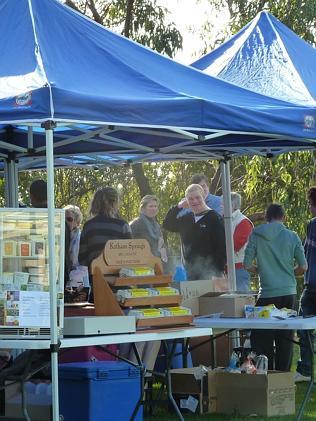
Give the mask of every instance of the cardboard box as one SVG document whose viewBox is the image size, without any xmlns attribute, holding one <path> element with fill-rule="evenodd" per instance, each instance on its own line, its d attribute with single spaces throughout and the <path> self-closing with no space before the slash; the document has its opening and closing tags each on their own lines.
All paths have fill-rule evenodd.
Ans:
<svg viewBox="0 0 316 421">
<path fill-rule="evenodd" d="M 216 313 L 223 313 L 223 317 L 244 317 L 244 305 L 254 305 L 255 301 L 255 297 L 252 295 L 227 293 L 219 295 L 218 293 L 207 293 L 199 298 L 199 307 L 200 315 L 204 315 Z"/>
<path fill-rule="evenodd" d="M 39 394 L 40 390 L 41 384 L 37 385 L 37 390 L 32 392 L 28 391 L 26 399 L 27 409 L 29 416 L 32 421 L 52 421 L 52 410 L 51 395 L 49 395 L 43 391 Z M 22 396 L 20 390 L 20 383 L 13 383 L 15 384 L 10 384 L 5 387 L 5 416 L 7 417 L 19 419 L 25 419 L 22 413 L 22 409 L 21 405 L 22 401 Z"/>
<path fill-rule="evenodd" d="M 190 299 L 182 300 L 181 306 L 191 309 L 192 315 L 196 316 L 200 314 L 199 311 L 199 298 L 192 298 Z"/>
<path fill-rule="evenodd" d="M 216 412 L 216 403 L 217 401 L 216 396 L 215 375 L 217 374 L 210 371 L 203 376 L 200 376 L 200 367 L 176 369 L 171 370 L 171 380 L 172 394 L 176 396 L 180 394 L 182 398 L 185 397 L 192 396 L 199 400 L 197 411 L 200 414 L 212 412 Z"/>
<path fill-rule="evenodd" d="M 183 300 L 187 300 L 201 297 L 201 296 L 210 292 L 223 291 L 228 291 L 228 282 L 227 278 L 217 278 L 213 277 L 212 280 L 198 280 L 192 281 L 172 282 L 171 286 L 178 289 L 180 293 L 183 298 Z"/>
<path fill-rule="evenodd" d="M 227 373 L 216 373 L 216 409 L 218 413 L 246 415 L 268 416 L 282 416 L 295 414 L 295 389 L 293 373 L 287 372 L 270 372 L 266 375 L 239 374 Z"/>
</svg>

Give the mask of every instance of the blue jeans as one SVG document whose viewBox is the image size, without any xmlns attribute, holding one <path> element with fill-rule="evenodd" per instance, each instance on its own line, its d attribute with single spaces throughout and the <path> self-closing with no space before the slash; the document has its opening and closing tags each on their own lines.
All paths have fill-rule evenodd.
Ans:
<svg viewBox="0 0 316 421">
<path fill-rule="evenodd" d="M 309 344 L 308 334 L 306 330 L 300 330 L 297 332 L 300 340 L 300 359 L 297 363 L 297 372 L 305 376 L 311 376 L 311 352 Z M 299 314 L 304 317 L 309 316 L 316 316 L 316 291 L 312 291 L 305 288 L 302 293 L 300 300 L 300 307 Z M 314 335 L 312 330 L 310 332 L 312 343 L 314 343 Z"/>
<path fill-rule="evenodd" d="M 250 275 L 248 271 L 247 271 L 243 268 L 238 268 L 240 269 L 236 269 L 236 281 L 237 291 L 245 292 L 249 292 L 250 290 L 250 285 L 249 287 L 250 279 Z"/>
</svg>

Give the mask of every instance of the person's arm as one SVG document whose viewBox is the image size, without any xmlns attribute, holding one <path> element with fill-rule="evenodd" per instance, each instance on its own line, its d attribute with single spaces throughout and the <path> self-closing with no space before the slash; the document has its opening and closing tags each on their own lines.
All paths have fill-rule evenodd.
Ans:
<svg viewBox="0 0 316 421">
<path fill-rule="evenodd" d="M 216 216 L 216 220 L 214 217 L 214 222 L 212 222 L 212 234 L 213 240 L 216 245 L 215 250 L 216 261 L 221 264 L 223 271 L 227 261 L 226 248 L 225 233 L 224 224 L 222 218 Z"/>
<path fill-rule="evenodd" d="M 162 226 L 165 230 L 173 232 L 179 232 L 182 218 L 177 218 L 178 213 L 181 211 L 181 207 L 175 206 L 170 208 L 163 222 Z"/>
<path fill-rule="evenodd" d="M 244 262 L 244 266 L 246 270 L 252 273 L 257 273 L 257 266 L 253 264 L 253 262 L 256 257 L 257 252 L 256 245 L 256 239 L 254 234 L 252 233 L 249 238 L 249 241 L 246 248 L 245 253 Z"/>
<path fill-rule="evenodd" d="M 131 228 L 127 222 L 126 221 L 122 228 L 122 232 L 123 236 L 122 239 L 132 239 L 133 237 L 132 238 L 132 233 Z"/>
<path fill-rule="evenodd" d="M 84 225 L 80 238 L 80 244 L 79 249 L 78 260 L 81 266 L 88 266 L 88 246 L 86 236 L 86 230 Z"/>
<path fill-rule="evenodd" d="M 235 252 L 237 252 L 246 244 L 253 229 L 253 227 L 251 223 L 247 219 L 243 219 L 237 226 L 234 232 L 233 238 L 234 242 L 234 248 Z"/>
<path fill-rule="evenodd" d="M 146 238 L 144 230 L 145 232 L 144 224 L 142 224 L 140 220 L 136 219 L 130 223 L 130 226 L 132 234 L 132 238 L 137 239 L 141 239 Z"/>
<path fill-rule="evenodd" d="M 295 276 L 300 276 L 304 274 L 307 270 L 308 267 L 307 262 L 305 256 L 304 249 L 300 239 L 296 233 L 296 244 L 294 252 L 294 258 L 297 265 L 294 269 L 294 272 Z"/>
</svg>

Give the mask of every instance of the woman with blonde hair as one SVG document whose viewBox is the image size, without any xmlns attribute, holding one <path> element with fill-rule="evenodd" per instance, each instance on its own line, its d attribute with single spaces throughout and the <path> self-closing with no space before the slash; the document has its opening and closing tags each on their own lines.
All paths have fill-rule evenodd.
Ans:
<svg viewBox="0 0 316 421">
<path fill-rule="evenodd" d="M 163 262 L 167 263 L 167 255 L 163 237 L 161 229 L 156 217 L 158 213 L 159 205 L 159 201 L 157 197 L 153 195 L 145 195 L 141 200 L 139 208 L 140 213 L 138 217 L 131 222 L 130 225 L 132 232 L 133 238 L 146 239 L 149 243 L 151 250 L 152 254 L 160 258 Z"/>
<path fill-rule="evenodd" d="M 82 214 L 79 207 L 74 205 L 68 205 L 64 207 L 65 213 L 65 219 L 70 231 L 70 241 L 68 253 L 69 253 L 69 262 L 70 270 L 76 268 L 79 264 L 78 258 L 80 242 L 80 238 L 81 232 L 80 227 L 82 220 Z"/>
<path fill-rule="evenodd" d="M 130 227 L 126 221 L 118 217 L 119 199 L 118 191 L 112 187 L 105 187 L 97 190 L 93 197 L 90 208 L 90 214 L 91 218 L 85 223 L 81 234 L 79 256 L 79 261 L 81 265 L 90 267 L 91 262 L 100 255 L 104 247 L 108 240 L 119 239 L 129 239 L 132 237 Z"/>
</svg>

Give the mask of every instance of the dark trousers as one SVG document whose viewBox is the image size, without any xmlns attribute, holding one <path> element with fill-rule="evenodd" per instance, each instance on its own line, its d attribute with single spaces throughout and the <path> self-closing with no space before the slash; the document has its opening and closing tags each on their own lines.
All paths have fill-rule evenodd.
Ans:
<svg viewBox="0 0 316 421">
<path fill-rule="evenodd" d="M 306 330 L 301 330 L 297 332 L 300 340 L 300 359 L 297 364 L 297 371 L 305 376 L 311 376 L 311 352 L 309 344 L 308 334 Z M 316 292 L 305 288 L 302 293 L 300 300 L 300 307 L 299 314 L 303 316 L 303 317 L 314 316 L 316 315 Z M 311 330 L 310 334 L 312 342 L 314 342 L 314 334 Z"/>
<path fill-rule="evenodd" d="M 268 369 L 271 370 L 290 371 L 292 361 L 293 353 L 293 331 L 287 330 L 251 330 L 251 344 L 252 348 L 258 356 L 262 354 L 268 356 Z M 296 295 L 264 298 L 259 298 L 256 304 L 258 306 L 265 306 L 273 303 L 278 309 L 285 307 L 290 309 L 294 309 Z"/>
</svg>

